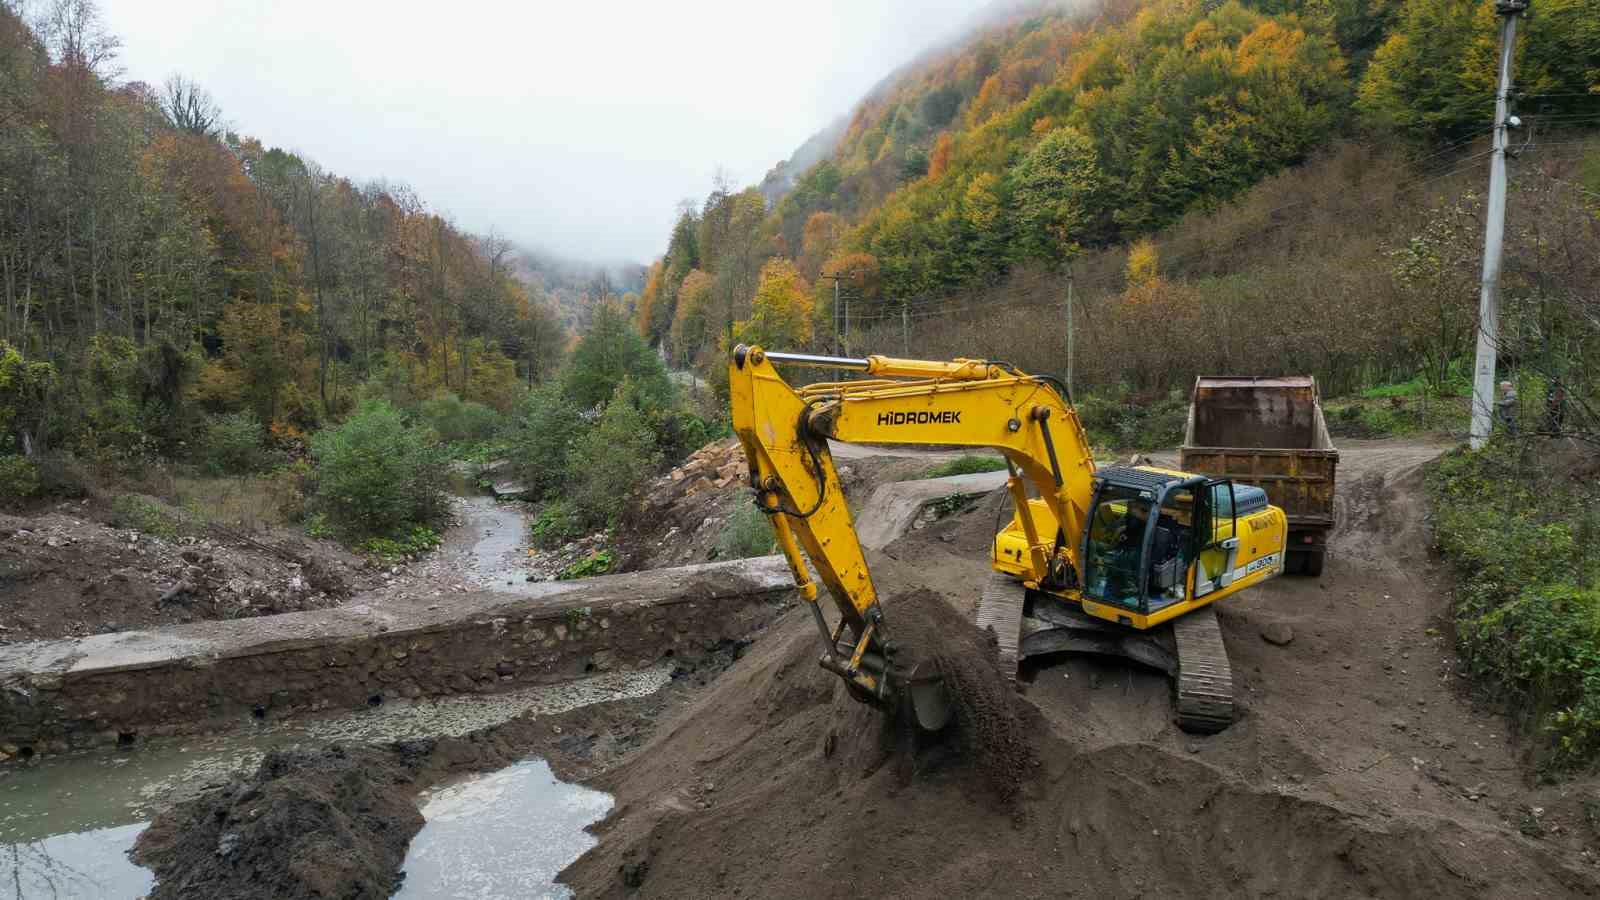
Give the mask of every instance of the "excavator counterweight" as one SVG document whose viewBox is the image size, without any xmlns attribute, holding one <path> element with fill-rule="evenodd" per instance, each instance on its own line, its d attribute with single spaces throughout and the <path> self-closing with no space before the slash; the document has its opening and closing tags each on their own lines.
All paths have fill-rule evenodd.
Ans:
<svg viewBox="0 0 1600 900">
<path fill-rule="evenodd" d="M 1179 724 L 1192 730 L 1217 731 L 1231 721 L 1231 679 L 1211 603 L 1279 574 L 1284 564 L 1285 517 L 1259 489 L 1205 476 L 1151 467 L 1096 467 L 1086 434 L 1059 381 L 986 360 L 923 361 L 885 357 L 847 358 L 777 353 L 742 344 L 734 351 L 729 370 L 733 427 L 745 452 L 756 506 L 767 515 L 823 642 L 822 666 L 843 678 L 853 696 L 886 709 L 908 706 L 919 726 L 936 731 L 950 719 L 950 705 L 935 673 L 897 665 L 895 643 L 832 460 L 828 441 L 911 446 L 956 446 L 996 450 L 1006 459 L 1013 520 L 996 536 L 990 560 L 995 574 L 979 603 L 978 625 L 995 631 L 1003 664 L 1013 673 L 1024 658 L 1066 652 L 1118 655 L 1167 671 L 1177 684 Z M 777 373 L 779 363 L 856 371 L 862 378 L 792 387 Z M 830 627 L 811 570 L 830 596 L 836 615 Z"/>
</svg>

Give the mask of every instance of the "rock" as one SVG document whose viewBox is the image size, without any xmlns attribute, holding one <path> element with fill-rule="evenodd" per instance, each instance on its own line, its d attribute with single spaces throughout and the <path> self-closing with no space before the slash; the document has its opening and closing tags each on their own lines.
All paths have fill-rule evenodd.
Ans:
<svg viewBox="0 0 1600 900">
<path fill-rule="evenodd" d="M 1293 630 L 1288 624 L 1279 622 L 1265 624 L 1260 630 L 1261 637 L 1269 643 L 1279 646 L 1283 646 L 1292 642 L 1294 638 Z"/>
</svg>

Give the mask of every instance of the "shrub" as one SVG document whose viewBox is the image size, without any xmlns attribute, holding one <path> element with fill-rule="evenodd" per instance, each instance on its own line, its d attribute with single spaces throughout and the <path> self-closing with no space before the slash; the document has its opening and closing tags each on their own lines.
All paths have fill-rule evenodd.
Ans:
<svg viewBox="0 0 1600 900">
<path fill-rule="evenodd" d="M 1461 579 L 1453 607 L 1459 649 L 1470 670 L 1521 712 L 1525 724 L 1552 737 L 1547 762 L 1556 765 L 1581 765 L 1600 755 L 1600 555 L 1590 549 L 1600 525 L 1591 511 L 1598 499 L 1593 489 L 1565 483 L 1512 447 L 1493 444 L 1480 453 L 1458 452 L 1444 459 L 1428 481 L 1437 501 L 1436 533 L 1439 549 L 1455 563 Z"/>
<path fill-rule="evenodd" d="M 180 521 L 176 515 L 154 499 L 136 494 L 124 494 L 113 499 L 112 504 L 117 527 L 131 528 L 154 536 L 170 540 L 178 536 Z"/>
<path fill-rule="evenodd" d="M 552 497 L 560 493 L 568 471 L 568 457 L 572 443 L 585 428 L 585 424 L 577 406 L 566 399 L 556 386 L 546 385 L 528 395 L 519 403 L 515 416 L 513 429 L 508 438 L 509 448 L 508 454 L 514 471 L 533 499 Z"/>
<path fill-rule="evenodd" d="M 19 455 L 0 455 L 0 500 L 6 500 L 30 497 L 38 493 L 41 484 L 39 469 L 31 460 Z"/>
<path fill-rule="evenodd" d="M 775 539 L 769 518 L 752 503 L 740 503 L 721 529 L 715 547 L 718 559 L 736 559 L 767 555 L 774 551 Z"/>
<path fill-rule="evenodd" d="M 561 500 L 556 500 L 545 504 L 530 526 L 532 540 L 536 546 L 547 549 L 556 547 L 582 536 L 584 532 L 583 525 L 571 504 Z"/>
<path fill-rule="evenodd" d="M 591 527 L 612 526 L 626 505 L 626 501 L 637 491 L 651 468 L 658 464 L 654 432 L 646 415 L 629 403 L 612 401 L 606 408 L 597 424 L 574 441 L 568 459 L 568 484 L 565 493 L 581 523 Z"/>
<path fill-rule="evenodd" d="M 384 401 L 368 401 L 344 424 L 315 434 L 311 446 L 317 463 L 315 505 L 326 514 L 335 529 L 347 538 L 390 537 L 440 518 L 446 509 L 447 457 L 425 428 L 408 427 L 398 411 Z"/>
<path fill-rule="evenodd" d="M 360 544 L 360 549 L 386 559 L 399 559 L 424 553 L 439 545 L 441 538 L 437 531 L 425 525 L 414 525 L 389 535 L 369 538 Z"/>
<path fill-rule="evenodd" d="M 569 580 L 605 574 L 610 568 L 614 560 L 614 553 L 608 549 L 596 551 L 585 558 L 570 565 L 557 574 L 557 580 Z"/>
<path fill-rule="evenodd" d="M 502 416 L 492 408 L 480 403 L 462 400 L 454 394 L 446 392 L 435 395 L 422 403 L 419 408 L 420 418 L 435 431 L 441 441 L 453 444 L 476 444 L 491 440 L 497 435 L 503 424 Z"/>
<path fill-rule="evenodd" d="M 1159 399 L 1141 403 L 1127 399 L 1117 400 L 1099 396 L 1084 396 L 1077 401 L 1076 406 L 1080 418 L 1093 443 L 1111 448 L 1143 450 L 1172 448 L 1181 443 L 1187 415 L 1187 400 L 1181 393 L 1174 391 Z"/>
<path fill-rule="evenodd" d="M 242 412 L 212 418 L 206 429 L 203 450 L 203 466 L 210 475 L 245 475 L 258 470 L 263 462 L 262 443 L 263 428 L 252 413 Z"/>
<path fill-rule="evenodd" d="M 920 478 L 926 479 L 998 471 L 1006 468 L 1005 460 L 999 457 L 980 455 L 964 455 L 932 467 L 921 474 Z"/>
</svg>

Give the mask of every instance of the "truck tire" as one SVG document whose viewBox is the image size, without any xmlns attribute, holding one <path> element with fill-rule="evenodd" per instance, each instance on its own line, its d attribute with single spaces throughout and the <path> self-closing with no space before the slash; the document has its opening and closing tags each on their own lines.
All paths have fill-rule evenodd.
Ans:
<svg viewBox="0 0 1600 900">
<path fill-rule="evenodd" d="M 1303 563 L 1301 569 L 1301 573 L 1309 577 L 1319 577 L 1322 573 L 1326 552 L 1322 550 L 1304 552 L 1303 557 Z"/>
</svg>

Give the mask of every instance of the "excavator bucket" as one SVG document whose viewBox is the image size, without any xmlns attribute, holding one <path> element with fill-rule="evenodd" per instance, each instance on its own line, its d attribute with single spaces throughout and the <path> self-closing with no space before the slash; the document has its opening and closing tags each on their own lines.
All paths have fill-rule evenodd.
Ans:
<svg viewBox="0 0 1600 900">
<path fill-rule="evenodd" d="M 943 681 L 936 673 L 921 675 L 914 671 L 908 679 L 906 690 L 913 721 L 920 729 L 930 732 L 940 731 L 950 722 L 954 714 L 954 705 Z"/>
</svg>

